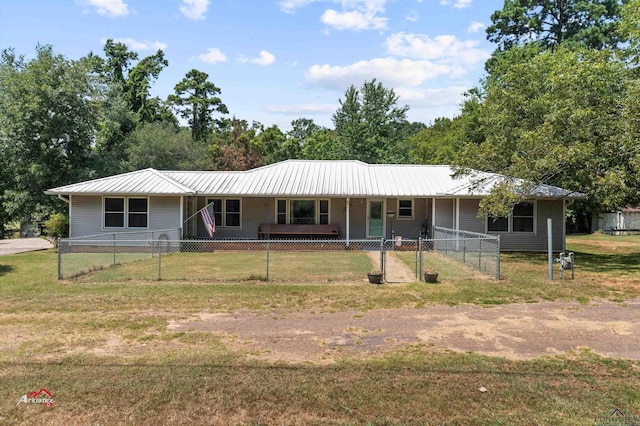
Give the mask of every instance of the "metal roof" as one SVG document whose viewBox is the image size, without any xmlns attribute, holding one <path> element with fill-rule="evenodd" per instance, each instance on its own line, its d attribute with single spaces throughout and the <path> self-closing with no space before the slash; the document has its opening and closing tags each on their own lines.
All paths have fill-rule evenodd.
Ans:
<svg viewBox="0 0 640 426">
<path fill-rule="evenodd" d="M 217 171 L 159 171 L 148 169 L 65 186 L 48 190 L 46 194 L 113 194 L 198 195 L 271 196 L 305 197 L 310 196 L 343 197 L 424 197 L 481 196 L 488 194 L 495 184 L 505 178 L 500 175 L 475 171 L 457 178 L 453 177 L 455 171 L 451 166 L 435 165 L 394 165 L 368 164 L 355 160 L 332 161 L 302 160 L 288 160 L 282 162 L 242 172 Z M 545 198 L 579 198 L 585 195 L 547 185 L 538 185 L 533 192 L 533 196 Z M 475 184 L 478 178 L 482 179 L 482 185 Z"/>
<path fill-rule="evenodd" d="M 118 194 L 122 195 L 131 194 L 179 195 L 192 194 L 196 194 L 192 189 L 179 183 L 168 177 L 162 172 L 150 168 L 131 172 L 97 179 L 68 185 L 47 190 L 44 194 L 51 195 L 67 195 L 74 194 L 89 195 Z"/>
</svg>

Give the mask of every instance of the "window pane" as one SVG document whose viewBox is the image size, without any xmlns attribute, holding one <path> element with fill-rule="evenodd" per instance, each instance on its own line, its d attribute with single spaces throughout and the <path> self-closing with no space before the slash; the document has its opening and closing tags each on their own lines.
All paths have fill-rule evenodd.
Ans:
<svg viewBox="0 0 640 426">
<path fill-rule="evenodd" d="M 320 214 L 328 214 L 329 212 L 329 201 L 327 200 L 320 200 L 319 203 Z"/>
<path fill-rule="evenodd" d="M 291 218 L 290 223 L 295 224 L 315 224 L 315 200 L 291 200 Z"/>
<path fill-rule="evenodd" d="M 225 226 L 230 227 L 239 227 L 240 225 L 240 214 L 238 213 L 227 213 L 225 219 L 226 219 Z"/>
<path fill-rule="evenodd" d="M 105 213 L 105 227 L 124 227 L 124 213 Z"/>
<path fill-rule="evenodd" d="M 277 224 L 286 224 L 286 200 L 277 200 Z"/>
<path fill-rule="evenodd" d="M 147 211 L 147 204 L 148 200 L 145 198 L 129 198 L 128 202 L 129 204 L 129 212 L 137 212 L 146 213 Z"/>
<path fill-rule="evenodd" d="M 128 216 L 128 226 L 131 227 L 147 227 L 147 214 L 134 213 L 130 213 Z"/>
<path fill-rule="evenodd" d="M 533 207 L 533 203 L 527 202 L 525 203 L 519 203 L 514 206 L 513 215 L 514 216 L 528 216 L 533 217 L 534 211 Z"/>
<path fill-rule="evenodd" d="M 226 212 L 229 213 L 239 213 L 240 211 L 240 200 L 238 199 L 229 199 L 231 200 L 226 200 Z"/>
<path fill-rule="evenodd" d="M 221 199 L 207 199 L 207 204 L 211 204 L 209 211 L 213 213 L 212 217 L 214 221 L 216 226 L 222 226 L 222 209 L 223 205 Z"/>
<path fill-rule="evenodd" d="M 412 205 L 412 200 L 399 200 L 398 205 L 399 206 L 398 211 L 398 217 L 400 217 L 409 218 L 413 216 Z"/>
<path fill-rule="evenodd" d="M 533 218 L 521 217 L 513 217 L 513 232 L 533 232 Z"/>
<path fill-rule="evenodd" d="M 112 212 L 124 212 L 124 198 L 105 198 L 105 211 Z"/>
<path fill-rule="evenodd" d="M 508 230 L 508 218 L 504 217 L 500 217 L 496 218 L 489 217 L 488 220 L 488 229 L 489 231 L 500 232 L 507 232 Z"/>
</svg>

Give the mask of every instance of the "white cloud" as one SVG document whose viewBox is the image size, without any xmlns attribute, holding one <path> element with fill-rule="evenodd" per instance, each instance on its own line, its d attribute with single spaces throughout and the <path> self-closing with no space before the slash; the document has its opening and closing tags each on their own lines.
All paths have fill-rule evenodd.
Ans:
<svg viewBox="0 0 640 426">
<path fill-rule="evenodd" d="M 194 20 L 203 20 L 205 17 L 209 6 L 210 0 L 182 0 L 182 4 L 180 5 L 179 10 L 188 18 Z"/>
<path fill-rule="evenodd" d="M 306 6 L 310 4 L 319 1 L 323 0 L 283 0 L 279 2 L 279 4 L 281 10 L 286 13 L 294 13 L 296 9 Z"/>
<path fill-rule="evenodd" d="M 135 51 L 152 50 L 165 50 L 168 44 L 157 41 L 152 42 L 147 40 L 139 41 L 132 38 L 114 38 L 113 41 L 127 45 L 130 49 Z M 107 40 L 105 37 L 101 39 L 102 44 L 105 44 Z"/>
<path fill-rule="evenodd" d="M 482 23 L 477 21 L 474 21 L 468 26 L 467 31 L 469 33 L 476 33 L 486 28 L 485 24 Z"/>
<path fill-rule="evenodd" d="M 393 58 L 376 58 L 371 60 L 361 61 L 345 66 L 314 65 L 308 69 L 305 75 L 307 82 L 312 85 L 340 91 L 344 90 L 349 84 L 361 85 L 363 81 L 375 78 L 388 85 L 410 87 L 417 86 L 428 80 L 444 75 L 459 76 L 466 74 L 464 68 L 455 66 L 439 64 L 429 61 L 420 61 L 405 59 L 400 60 Z"/>
<path fill-rule="evenodd" d="M 115 18 L 121 16 L 125 16 L 129 14 L 128 5 L 121 0 L 86 0 L 83 2 L 96 8 L 99 14 L 104 15 Z"/>
<path fill-rule="evenodd" d="M 419 19 L 419 13 L 415 10 L 413 10 L 409 12 L 405 17 L 406 20 L 412 22 L 417 22 Z"/>
<path fill-rule="evenodd" d="M 490 57 L 490 52 L 478 47 L 480 41 L 470 40 L 462 41 L 457 39 L 455 35 L 442 35 L 431 38 L 427 35 L 421 34 L 413 34 L 401 32 L 392 35 L 388 37 L 385 43 L 388 53 L 398 56 L 421 60 L 437 60 L 441 63 L 448 63 L 469 65 L 483 62 Z"/>
<path fill-rule="evenodd" d="M 283 0 L 279 2 L 280 10 L 286 13 L 294 13 L 296 9 L 304 7 L 317 2 L 330 2 L 341 6 L 340 10 L 329 8 L 324 11 L 320 18 L 321 22 L 330 27 L 339 30 L 352 30 L 357 31 L 374 29 L 387 29 L 388 19 L 380 15 L 384 13 L 387 0 Z"/>
<path fill-rule="evenodd" d="M 460 9 L 465 8 L 470 6 L 473 1 L 474 0 L 456 0 L 454 4 L 453 3 L 454 8 Z M 451 0 L 441 0 L 440 3 L 442 5 L 448 5 L 452 3 Z"/>
<path fill-rule="evenodd" d="M 271 53 L 265 50 L 261 50 L 263 51 L 260 51 L 259 57 L 255 58 L 251 60 L 252 63 L 264 66 L 270 65 L 276 61 L 276 57 Z"/>
<path fill-rule="evenodd" d="M 367 11 L 357 11 L 359 10 L 341 12 L 331 9 L 327 9 L 321 17 L 321 22 L 337 30 L 351 30 L 358 31 L 372 29 L 386 29 L 388 20 L 389 19 L 377 16 L 375 12 Z"/>
<path fill-rule="evenodd" d="M 206 63 L 227 62 L 227 58 L 225 54 L 218 48 L 209 48 L 206 54 L 202 54 L 197 57 L 203 62 Z"/>
<path fill-rule="evenodd" d="M 308 103 L 310 104 L 288 105 L 266 105 L 263 107 L 266 111 L 279 114 L 300 116 L 308 114 L 332 114 L 337 108 L 339 104 Z"/>
<path fill-rule="evenodd" d="M 455 106 L 459 107 L 463 99 L 463 94 L 470 88 L 461 86 L 454 86 L 442 88 L 408 88 L 402 87 L 394 88 L 395 93 L 399 96 L 399 103 L 405 103 L 410 104 L 411 108 L 431 108 L 449 106 Z"/>
</svg>

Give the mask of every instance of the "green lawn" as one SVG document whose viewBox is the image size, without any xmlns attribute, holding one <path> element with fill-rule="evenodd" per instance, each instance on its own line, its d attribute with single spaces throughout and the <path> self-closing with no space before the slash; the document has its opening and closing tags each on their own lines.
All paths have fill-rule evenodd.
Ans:
<svg viewBox="0 0 640 426">
<path fill-rule="evenodd" d="M 223 265 L 240 260 L 237 256 L 217 260 L 192 281 L 181 275 L 181 271 L 206 260 L 203 254 L 179 254 L 167 256 L 162 265 L 175 280 L 136 279 L 132 273 L 139 270 L 141 278 L 153 271 L 153 261 L 144 260 L 60 281 L 56 279 L 57 257 L 53 250 L 0 257 L 0 424 L 194 424 L 593 424 L 593 417 L 617 406 L 640 416 L 640 362 L 603 358 L 587 351 L 527 361 L 515 361 L 469 353 L 435 351 L 421 345 L 412 345 L 369 359 L 340 359 L 330 366 L 301 363 L 286 364 L 256 361 L 247 353 L 226 347 L 215 334 L 193 331 L 175 333 L 167 329 L 168 322 L 200 312 L 233 312 L 244 310 L 275 315 L 281 312 L 320 312 L 422 307 L 434 304 L 474 303 L 484 305 L 551 300 L 575 300 L 585 303 L 602 298 L 622 303 L 640 295 L 640 237 L 570 236 L 569 249 L 576 252 L 576 279 L 547 282 L 546 255 L 510 254 L 502 256 L 502 280 L 494 280 L 446 258 L 433 256 L 428 259 L 440 274 L 439 284 L 413 283 L 376 286 L 365 283 L 364 274 L 372 265 L 368 256 L 333 256 L 319 268 L 309 271 L 290 254 L 274 259 L 285 279 L 266 282 L 244 261 L 246 280 L 225 281 Z M 55 395 L 55 407 L 15 405 L 23 394 L 45 387 Z M 354 275 L 335 281 L 320 278 L 348 268 Z M 131 342 L 138 350 L 120 349 L 114 342 Z M 213 270 L 216 279 L 206 278 Z"/>
</svg>

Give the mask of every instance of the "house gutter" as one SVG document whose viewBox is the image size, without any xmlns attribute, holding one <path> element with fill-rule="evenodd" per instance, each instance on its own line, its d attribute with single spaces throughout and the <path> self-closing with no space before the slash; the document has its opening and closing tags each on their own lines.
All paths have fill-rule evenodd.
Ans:
<svg viewBox="0 0 640 426">
<path fill-rule="evenodd" d="M 69 199 L 64 197 L 63 195 L 59 194 L 58 193 L 58 198 L 68 204 L 70 203 L 70 200 Z"/>
</svg>

